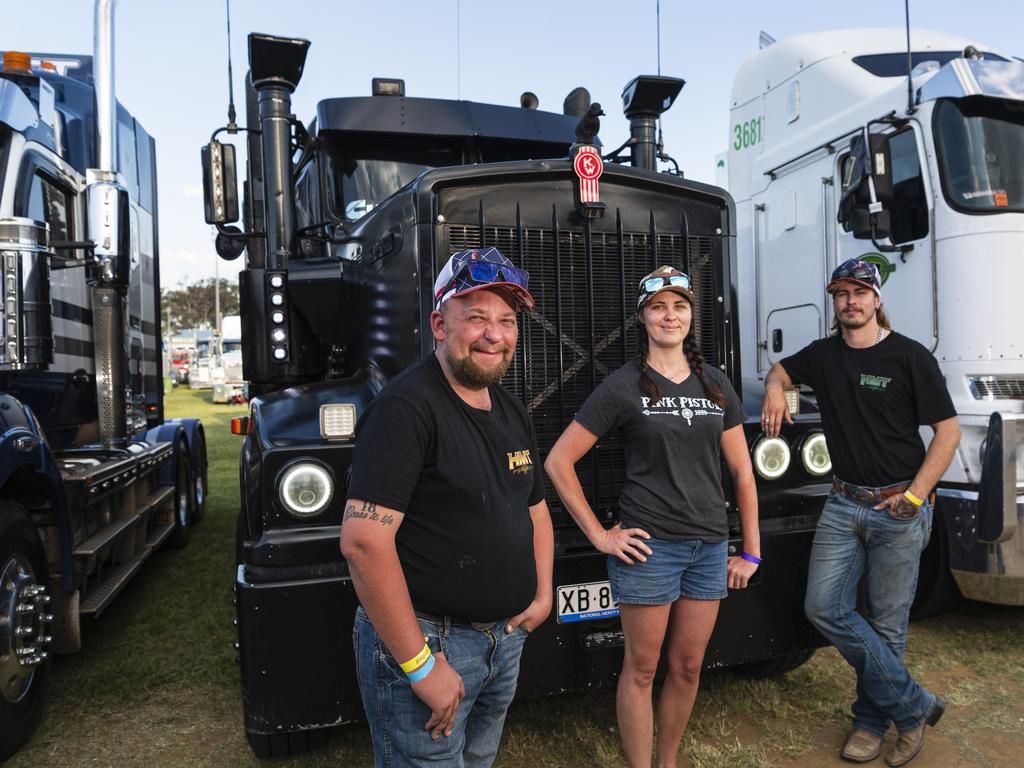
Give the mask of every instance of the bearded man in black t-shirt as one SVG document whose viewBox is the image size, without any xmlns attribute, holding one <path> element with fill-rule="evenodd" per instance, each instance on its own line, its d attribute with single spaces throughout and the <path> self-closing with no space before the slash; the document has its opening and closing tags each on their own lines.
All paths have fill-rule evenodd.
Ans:
<svg viewBox="0 0 1024 768">
<path fill-rule="evenodd" d="M 868 762 L 878 756 L 884 734 L 892 722 L 899 735 L 885 758 L 889 766 L 904 766 L 922 750 L 925 725 L 934 725 L 944 712 L 944 702 L 918 684 L 902 662 L 909 614 L 916 587 L 921 553 L 928 541 L 933 511 L 933 489 L 949 465 L 961 435 L 954 408 L 935 358 L 920 344 L 891 330 L 881 305 L 880 278 L 875 265 L 851 259 L 836 268 L 826 289 L 833 297 L 836 320 L 833 334 L 776 363 L 766 378 L 762 417 L 765 434 L 778 436 L 783 419 L 792 424 L 783 389 L 796 382 L 810 385 L 817 399 L 834 470 L 833 489 L 822 511 L 811 551 L 805 609 L 809 619 L 836 647 L 857 672 L 857 698 L 852 707 L 853 726 L 840 755 L 850 762 Z M 866 614 L 856 611 L 858 584 L 863 576 L 866 589 Z M 918 428 L 930 424 L 935 434 L 926 452 Z"/>
<path fill-rule="evenodd" d="M 494 247 L 455 253 L 436 277 L 431 327 L 437 350 L 395 377 L 360 418 L 340 542 L 360 601 L 354 627 L 357 676 L 371 732 L 377 766 L 401 768 L 426 765 L 490 766 L 496 756 L 506 712 L 515 692 L 521 653 L 527 633 L 548 618 L 552 599 L 553 536 L 534 431 L 524 406 L 499 385 L 515 353 L 518 332 L 517 311 L 533 308 L 525 271 L 518 269 Z"/>
</svg>

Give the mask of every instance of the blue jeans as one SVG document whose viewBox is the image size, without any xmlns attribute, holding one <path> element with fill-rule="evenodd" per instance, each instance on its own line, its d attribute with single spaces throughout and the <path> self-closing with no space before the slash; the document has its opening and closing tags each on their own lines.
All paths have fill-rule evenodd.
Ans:
<svg viewBox="0 0 1024 768">
<path fill-rule="evenodd" d="M 918 685 L 902 662 L 910 608 L 916 591 L 921 553 L 929 541 L 933 507 L 926 501 L 912 519 L 895 519 L 886 509 L 876 510 L 832 491 L 823 508 L 811 550 L 805 609 L 808 618 L 853 667 L 857 675 L 857 698 L 852 707 L 854 728 L 866 730 L 882 737 L 892 722 L 900 733 L 920 726 L 936 701 L 934 695 Z M 862 575 L 866 577 L 866 615 L 856 611 L 858 587 Z"/>
<path fill-rule="evenodd" d="M 519 627 L 509 636 L 505 632 L 506 620 L 483 627 L 417 619 L 433 653 L 443 652 L 448 662 L 462 678 L 466 696 L 460 703 L 451 737 L 441 736 L 435 741 L 424 727 L 432 712 L 414 693 L 409 682 L 360 607 L 356 614 L 353 635 L 358 681 L 364 707 L 370 727 L 377 768 L 408 768 L 428 765 L 434 768 L 485 768 L 493 763 L 497 753 L 506 713 L 516 691 L 520 658 L 528 632 Z"/>
</svg>

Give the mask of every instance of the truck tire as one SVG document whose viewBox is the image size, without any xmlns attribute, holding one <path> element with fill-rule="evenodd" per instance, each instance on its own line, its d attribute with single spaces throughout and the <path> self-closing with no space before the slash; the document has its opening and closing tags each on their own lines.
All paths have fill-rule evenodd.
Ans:
<svg viewBox="0 0 1024 768">
<path fill-rule="evenodd" d="M 200 428 L 195 431 L 194 438 L 196 442 L 194 447 L 193 476 L 194 493 L 193 498 L 193 513 L 192 517 L 193 523 L 198 523 L 204 518 L 206 511 L 206 504 L 208 492 L 208 474 L 207 455 L 204 431 Z"/>
<path fill-rule="evenodd" d="M 773 677 L 785 674 L 794 670 L 811 659 L 817 650 L 812 648 L 793 652 L 785 655 L 760 661 L 742 664 L 731 668 L 734 674 L 741 678 L 754 679 Z"/>
<path fill-rule="evenodd" d="M 167 548 L 178 549 L 184 547 L 188 541 L 193 520 L 194 506 L 194 487 L 191 463 L 185 442 L 183 440 L 176 451 L 175 486 L 173 497 L 173 510 L 172 514 L 175 528 L 167 540 Z"/>
<path fill-rule="evenodd" d="M 42 711 L 45 681 L 49 668 L 48 654 L 32 666 L 24 665 L 17 651 L 26 649 L 27 642 L 39 643 L 45 628 L 45 588 L 49 583 L 45 552 L 37 532 L 23 508 L 15 503 L 0 501 L 0 762 L 10 756 L 25 742 L 35 729 Z M 34 605 L 35 611 L 18 611 L 18 605 Z M 31 627 L 31 633 L 26 637 L 16 630 Z"/>
<path fill-rule="evenodd" d="M 246 731 L 246 737 L 253 752 L 259 759 L 267 759 L 301 754 L 318 749 L 323 744 L 326 729 L 320 729 L 274 734 L 262 734 Z"/>
</svg>

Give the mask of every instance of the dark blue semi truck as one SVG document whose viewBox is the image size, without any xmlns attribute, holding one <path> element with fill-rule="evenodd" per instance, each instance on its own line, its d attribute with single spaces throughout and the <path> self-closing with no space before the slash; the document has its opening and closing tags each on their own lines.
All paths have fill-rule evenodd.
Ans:
<svg viewBox="0 0 1024 768">
<path fill-rule="evenodd" d="M 245 731 L 258 756 L 294 754 L 316 745 L 327 728 L 363 717 L 351 650 L 351 629 L 357 598 L 338 544 L 356 421 L 387 380 L 434 348 L 429 326 L 434 275 L 453 251 L 494 245 L 529 272 L 537 309 L 521 316 L 519 349 L 503 384 L 524 402 L 533 418 L 544 455 L 599 380 L 636 355 L 635 292 L 639 279 L 660 263 L 671 263 L 692 275 L 699 304 L 694 320 L 704 358 L 727 374 L 748 405 L 746 431 L 758 476 L 764 565 L 754 585 L 725 599 L 705 662 L 758 674 L 781 673 L 804 662 L 823 641 L 802 616 L 807 554 L 829 480 L 830 466 L 818 415 L 805 397 L 795 424 L 771 442 L 759 430 L 760 387 L 744 385 L 738 339 L 736 271 L 734 206 L 725 190 L 656 171 L 655 123 L 683 86 L 679 79 L 640 76 L 622 92 L 632 136 L 618 151 L 604 152 L 594 135 L 597 116 L 581 88 L 567 98 L 563 114 L 538 111 L 529 93 L 520 107 L 406 97 L 402 81 L 376 80 L 373 96 L 322 100 L 313 119 L 302 124 L 291 112 L 290 98 L 301 77 L 308 41 L 250 34 L 243 198 L 237 199 L 234 147 L 215 139 L 203 150 L 207 221 L 221 228 L 218 250 L 226 258 L 246 257 L 240 280 L 244 374 L 252 400 L 241 454 L 235 583 Z M 536 696 L 612 684 L 621 666 L 622 632 L 606 581 L 605 559 L 583 536 L 552 491 L 548 494 L 555 527 L 555 616 L 532 634 L 523 657 L 519 696 Z M 604 438 L 578 468 L 589 502 L 609 526 L 615 523 L 623 470 L 622 446 L 614 435 Z M 725 487 L 732 542 L 740 541 L 732 488 Z M 242 227 L 228 226 L 241 213 Z"/>
<path fill-rule="evenodd" d="M 183 546 L 205 507 L 206 455 L 202 425 L 196 419 L 164 420 L 154 140 L 113 96 L 112 13 L 97 13 L 100 32 L 94 57 L 4 52 L 0 81 L 0 523 L 0 760 L 12 753 L 30 734 L 40 715 L 51 654 L 79 650 L 84 620 L 101 614 L 158 546 Z"/>
</svg>

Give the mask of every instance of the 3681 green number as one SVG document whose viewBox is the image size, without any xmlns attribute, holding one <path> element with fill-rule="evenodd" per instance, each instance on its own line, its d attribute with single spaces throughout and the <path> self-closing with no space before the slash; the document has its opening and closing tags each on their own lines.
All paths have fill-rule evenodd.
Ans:
<svg viewBox="0 0 1024 768">
<path fill-rule="evenodd" d="M 735 125 L 733 129 L 734 133 L 733 149 L 737 150 L 744 149 L 754 146 L 762 141 L 762 118 L 758 117 Z"/>
</svg>

